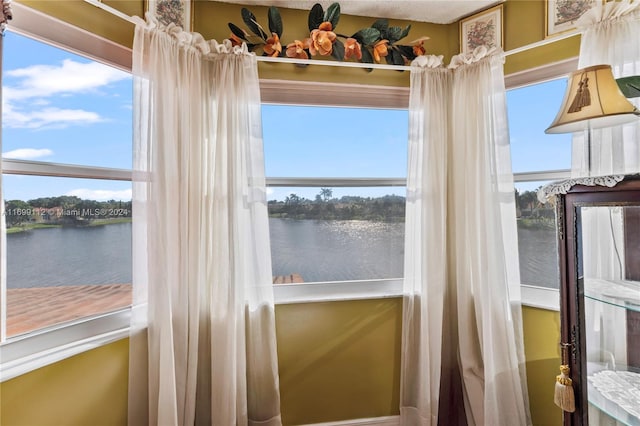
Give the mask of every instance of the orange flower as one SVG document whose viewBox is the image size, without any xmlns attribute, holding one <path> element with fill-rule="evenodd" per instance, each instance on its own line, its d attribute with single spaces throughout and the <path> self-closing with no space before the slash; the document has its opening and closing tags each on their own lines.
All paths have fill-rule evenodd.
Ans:
<svg viewBox="0 0 640 426">
<path fill-rule="evenodd" d="M 309 45 L 310 39 L 305 39 L 305 41 L 296 40 L 292 43 L 288 44 L 286 47 L 286 56 L 291 58 L 304 59 L 308 59 L 308 55 L 305 50 Z"/>
<path fill-rule="evenodd" d="M 322 22 L 319 26 L 318 29 L 324 31 L 331 31 L 333 30 L 332 25 L 332 23 L 328 21 L 324 21 L 326 22 Z"/>
<path fill-rule="evenodd" d="M 426 51 L 424 47 L 424 42 L 423 40 L 413 45 L 413 53 L 417 56 L 425 55 Z"/>
<path fill-rule="evenodd" d="M 357 41 L 356 39 L 352 38 L 347 38 L 345 44 L 345 60 L 347 59 L 354 58 L 358 60 L 362 59 L 361 45 Z"/>
<path fill-rule="evenodd" d="M 278 35 L 273 32 L 271 37 L 267 39 L 266 43 L 263 48 L 264 52 L 268 55 L 274 57 L 279 56 L 282 51 L 282 47 Z"/>
<path fill-rule="evenodd" d="M 239 38 L 239 37 L 232 33 L 230 36 L 230 39 L 232 46 L 241 46 L 243 42 L 243 40 Z"/>
<path fill-rule="evenodd" d="M 388 40 L 384 39 L 377 42 L 376 43 L 373 47 L 373 53 L 375 61 L 378 63 L 380 62 L 382 57 L 386 57 L 388 54 Z"/>
<path fill-rule="evenodd" d="M 336 38 L 336 34 L 332 30 L 332 23 L 327 21 L 320 24 L 318 28 L 311 31 L 311 42 L 309 46 L 310 53 L 314 56 L 317 54 L 324 56 L 331 55 L 333 44 Z"/>
</svg>

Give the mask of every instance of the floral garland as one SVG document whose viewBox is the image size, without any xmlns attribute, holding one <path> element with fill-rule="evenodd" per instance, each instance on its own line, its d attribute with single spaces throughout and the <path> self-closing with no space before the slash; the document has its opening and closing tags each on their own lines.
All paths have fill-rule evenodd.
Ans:
<svg viewBox="0 0 640 426">
<path fill-rule="evenodd" d="M 0 11 L 0 35 L 4 34 L 4 31 L 7 25 L 8 21 L 12 19 L 11 2 L 11 0 L 2 0 L 0 5 L 2 9 Z"/>
<path fill-rule="evenodd" d="M 364 63 L 380 63 L 383 57 L 390 65 L 406 65 L 418 56 L 425 54 L 424 41 L 430 37 L 422 37 L 406 45 L 397 43 L 408 35 L 411 25 L 404 28 L 388 25 L 387 19 L 378 19 L 370 27 L 364 28 L 349 36 L 335 32 L 340 16 L 340 5 L 334 2 L 325 11 L 320 4 L 315 4 L 311 9 L 308 16 L 309 37 L 302 40 L 295 40 L 283 47 L 280 40 L 283 32 L 283 23 L 278 9 L 272 5 L 268 11 L 268 32 L 258 23 L 254 14 L 244 7 L 241 11 L 242 18 L 249 31 L 243 29 L 232 23 L 227 23 L 231 31 L 230 40 L 235 46 L 246 42 L 249 52 L 261 48 L 263 56 L 284 57 L 303 59 L 319 56 L 331 56 L 339 61 L 352 60 Z"/>
</svg>

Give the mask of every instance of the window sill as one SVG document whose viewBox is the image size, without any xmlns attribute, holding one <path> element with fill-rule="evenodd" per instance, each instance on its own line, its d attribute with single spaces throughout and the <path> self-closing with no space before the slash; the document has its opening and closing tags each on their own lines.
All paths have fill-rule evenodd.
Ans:
<svg viewBox="0 0 640 426">
<path fill-rule="evenodd" d="M 521 295 L 522 305 L 530 307 L 555 311 L 560 311 L 559 300 L 559 290 L 557 289 L 526 285 L 522 284 L 521 287 Z"/>
<path fill-rule="evenodd" d="M 403 279 L 389 279 L 387 280 L 375 280 L 332 282 L 304 283 L 300 284 L 280 284 L 274 286 L 274 294 L 275 304 L 289 304 L 323 302 L 401 297 L 403 293 Z M 559 290 L 555 289 L 526 285 L 521 285 L 521 304 L 525 306 L 555 311 L 559 311 Z"/>
<path fill-rule="evenodd" d="M 0 383 L 37 369 L 63 360 L 86 351 L 94 349 L 129 336 L 130 309 L 125 309 L 71 324 L 63 325 L 22 336 L 12 337 L 0 346 Z M 274 286 L 274 294 L 275 304 L 291 304 L 359 300 L 402 297 L 402 279 L 390 279 L 388 280 L 376 280 L 290 284 L 282 284 Z M 559 294 L 557 289 L 522 285 L 522 305 L 535 308 L 559 311 Z"/>
<path fill-rule="evenodd" d="M 68 324 L 60 325 L 22 336 L 10 338 L 0 346 L 0 383 L 78 354 L 116 341 L 129 336 L 130 309 L 125 309 Z"/>
<path fill-rule="evenodd" d="M 275 304 L 288 304 L 321 302 L 355 300 L 402 297 L 403 279 L 386 279 L 384 280 L 373 280 L 351 281 L 306 283 L 300 284 L 282 284 L 274 285 L 274 296 Z"/>
</svg>

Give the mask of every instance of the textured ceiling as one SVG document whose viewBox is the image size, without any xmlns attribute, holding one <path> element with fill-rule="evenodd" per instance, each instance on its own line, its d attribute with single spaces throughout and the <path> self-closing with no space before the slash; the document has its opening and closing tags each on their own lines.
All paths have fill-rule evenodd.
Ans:
<svg viewBox="0 0 640 426">
<path fill-rule="evenodd" d="M 445 24 L 456 22 L 461 18 L 472 14 L 495 4 L 500 3 L 504 0 L 370 0 L 338 0 L 343 14 L 373 17 L 379 17 Z M 247 5 L 274 6 L 281 8 L 290 8 L 308 10 L 316 3 L 320 3 L 325 9 L 337 0 L 321 1 L 313 0 L 309 1 L 299 0 L 292 1 L 286 0 L 272 0 L 268 1 L 248 0 L 215 0 L 224 2 Z"/>
</svg>

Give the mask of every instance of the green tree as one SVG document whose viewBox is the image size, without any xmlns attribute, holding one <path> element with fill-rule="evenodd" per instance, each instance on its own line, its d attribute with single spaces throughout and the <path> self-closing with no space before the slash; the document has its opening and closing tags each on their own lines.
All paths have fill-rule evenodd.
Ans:
<svg viewBox="0 0 640 426">
<path fill-rule="evenodd" d="M 333 194 L 332 189 L 328 188 L 321 188 L 320 193 L 321 194 L 319 194 L 323 201 L 325 202 L 329 201 L 332 197 Z"/>
<path fill-rule="evenodd" d="M 5 202 L 6 222 L 7 227 L 13 227 L 31 221 L 33 217 L 33 207 L 25 201 L 19 200 L 10 200 Z"/>
</svg>

